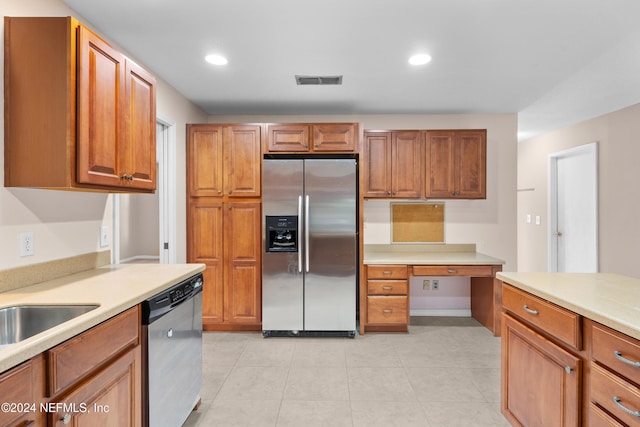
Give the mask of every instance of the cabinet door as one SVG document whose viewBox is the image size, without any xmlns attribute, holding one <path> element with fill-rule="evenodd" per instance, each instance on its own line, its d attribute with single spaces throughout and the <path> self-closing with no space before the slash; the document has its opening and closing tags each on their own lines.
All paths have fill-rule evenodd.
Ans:
<svg viewBox="0 0 640 427">
<path fill-rule="evenodd" d="M 364 197 L 368 198 L 371 197 L 390 197 L 391 193 L 391 132 L 364 132 L 364 187 Z"/>
<path fill-rule="evenodd" d="M 455 131 L 455 138 L 454 159 L 455 169 L 455 185 L 456 197 L 468 199 L 481 198 L 486 198 L 486 131 Z"/>
<path fill-rule="evenodd" d="M 41 354 L 1 374 L 0 375 L 0 395 L 3 403 L 26 405 L 23 407 L 0 411 L 0 426 L 24 426 L 37 427 L 46 425 L 45 412 L 41 411 L 39 406 L 44 397 L 45 377 L 45 367 L 44 356 Z"/>
<path fill-rule="evenodd" d="M 393 197 L 404 198 L 417 198 L 421 196 L 422 151 L 422 144 L 421 133 L 417 131 L 412 131 L 408 132 L 392 132 L 392 165 L 391 165 L 392 177 L 391 192 Z"/>
<path fill-rule="evenodd" d="M 189 195 L 193 197 L 213 197 L 222 196 L 223 186 L 223 146 L 222 127 L 217 125 L 188 125 L 187 152 L 187 168 L 189 191 Z"/>
<path fill-rule="evenodd" d="M 502 359 L 502 412 L 514 425 L 531 426 L 579 426 L 581 409 L 581 385 L 582 363 L 581 359 L 569 353 L 508 315 L 503 314 Z"/>
<path fill-rule="evenodd" d="M 124 116 L 123 111 L 125 72 L 123 56 L 83 26 L 78 26 L 78 59 L 77 82 L 78 87 L 77 148 L 77 181 L 81 183 L 114 186 L 122 185 L 120 158 L 119 153 L 123 142 Z"/>
<path fill-rule="evenodd" d="M 357 146 L 358 132 L 356 124 L 346 123 L 348 124 L 322 124 L 312 125 L 313 135 L 313 151 L 318 152 L 352 152 L 356 150 Z"/>
<path fill-rule="evenodd" d="M 267 152 L 307 152 L 310 150 L 309 143 L 310 137 L 309 130 L 309 126 L 302 124 L 298 125 L 292 124 L 275 124 L 267 126 Z"/>
<path fill-rule="evenodd" d="M 52 407 L 61 411 L 50 413 L 49 425 L 60 427 L 67 425 L 72 425 L 78 427 L 89 426 L 141 426 L 141 358 L 140 345 L 134 349 L 126 353 L 102 371 L 91 377 L 84 383 L 67 395 L 61 401 L 53 400 Z M 66 408 L 70 412 L 64 412 Z"/>
<path fill-rule="evenodd" d="M 430 131 L 426 133 L 425 154 L 425 197 L 430 198 L 451 198 L 455 196 L 453 163 L 454 141 L 453 133 L 449 131 Z"/>
<path fill-rule="evenodd" d="M 259 125 L 234 125 L 232 126 L 225 126 L 223 132 L 225 164 L 224 178 L 225 182 L 224 188 L 228 195 L 234 197 L 260 197 L 261 169 L 261 137 L 261 129 Z"/>
<path fill-rule="evenodd" d="M 121 149 L 122 166 L 121 173 L 127 176 L 125 182 L 127 187 L 150 190 L 154 190 L 156 186 L 156 116 L 155 79 L 151 74 L 130 60 L 125 60 L 125 97 L 126 118 L 125 141 Z"/>
<path fill-rule="evenodd" d="M 202 308 L 203 314 L 203 325 L 223 322 L 223 265 L 223 214 L 222 203 L 216 202 L 193 202 L 189 204 L 188 225 L 188 237 L 187 258 L 188 262 L 205 264 L 207 269 L 203 272 L 204 280 Z"/>
<path fill-rule="evenodd" d="M 226 278 L 224 299 L 225 303 L 225 321 L 230 323 L 253 324 L 260 324 L 261 318 L 261 203 L 244 203 L 238 202 L 225 204 L 224 223 L 225 241 Z"/>
</svg>

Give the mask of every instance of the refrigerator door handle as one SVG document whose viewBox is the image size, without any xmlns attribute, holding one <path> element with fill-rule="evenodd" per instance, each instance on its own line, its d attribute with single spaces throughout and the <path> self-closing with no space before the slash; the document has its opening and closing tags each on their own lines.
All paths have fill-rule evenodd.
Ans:
<svg viewBox="0 0 640 427">
<path fill-rule="evenodd" d="M 299 224 L 298 237 L 297 248 L 298 246 L 298 272 L 302 274 L 302 234 L 300 228 L 304 227 L 304 224 Z M 299 195 L 298 200 L 298 218 L 301 223 L 302 221 L 302 195 Z"/>
<path fill-rule="evenodd" d="M 310 265 L 309 260 L 309 230 L 310 226 L 309 219 L 309 208 L 310 200 L 309 195 L 306 195 L 305 200 L 305 218 L 304 222 L 305 238 L 305 257 L 306 271 L 308 274 Z"/>
</svg>

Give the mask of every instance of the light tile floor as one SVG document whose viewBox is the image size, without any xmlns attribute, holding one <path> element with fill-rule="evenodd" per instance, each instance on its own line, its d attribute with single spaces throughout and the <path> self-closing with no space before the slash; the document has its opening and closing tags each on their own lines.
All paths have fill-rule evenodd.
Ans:
<svg viewBox="0 0 640 427">
<path fill-rule="evenodd" d="M 351 338 L 263 338 L 260 333 L 204 333 L 202 405 L 187 420 L 185 427 L 236 426 L 327 426 L 372 427 L 379 426 L 464 427 L 509 426 L 499 411 L 500 382 L 500 340 L 471 318 L 412 318 L 409 333 L 369 333 Z"/>
</svg>

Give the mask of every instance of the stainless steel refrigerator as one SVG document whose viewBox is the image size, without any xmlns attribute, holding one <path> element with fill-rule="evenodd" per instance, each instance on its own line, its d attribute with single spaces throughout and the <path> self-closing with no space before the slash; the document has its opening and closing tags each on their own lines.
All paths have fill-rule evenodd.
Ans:
<svg viewBox="0 0 640 427">
<path fill-rule="evenodd" d="M 319 159 L 313 158 L 277 159 L 265 158 L 263 165 L 263 238 L 262 323 L 264 336 L 285 335 L 338 335 L 355 336 L 358 252 L 357 225 L 357 164 L 354 158 L 339 158 Z"/>
</svg>

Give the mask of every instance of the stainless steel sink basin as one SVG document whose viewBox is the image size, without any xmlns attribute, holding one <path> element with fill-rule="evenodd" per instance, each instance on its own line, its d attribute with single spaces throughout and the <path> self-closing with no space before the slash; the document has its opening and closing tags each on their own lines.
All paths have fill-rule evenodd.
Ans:
<svg viewBox="0 0 640 427">
<path fill-rule="evenodd" d="M 8 345 L 14 344 L 90 311 L 98 307 L 98 305 L 21 305 L 1 308 L 0 309 L 0 349 Z"/>
</svg>

